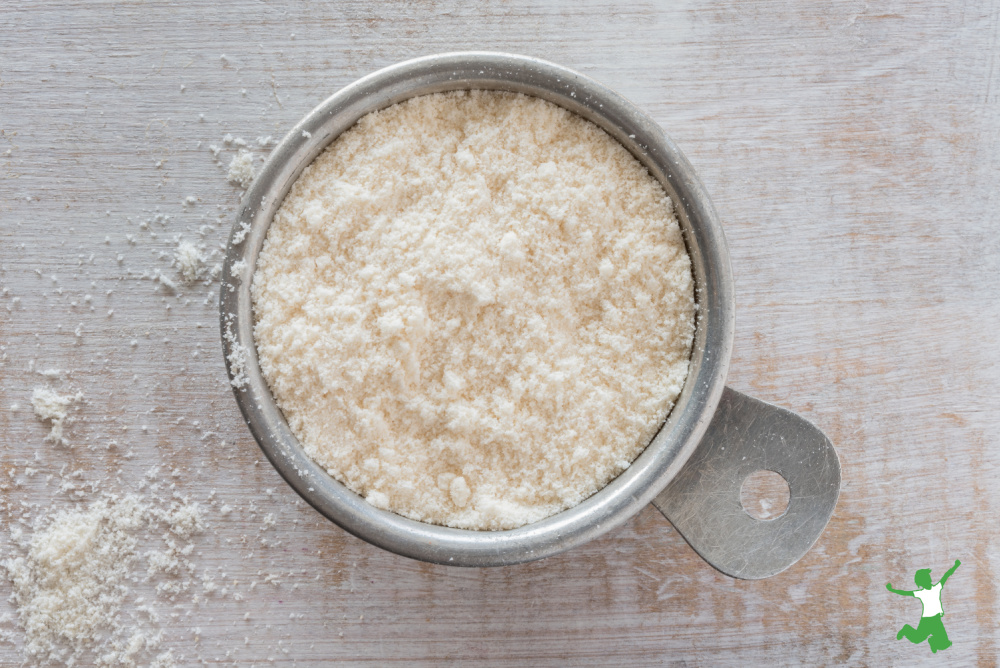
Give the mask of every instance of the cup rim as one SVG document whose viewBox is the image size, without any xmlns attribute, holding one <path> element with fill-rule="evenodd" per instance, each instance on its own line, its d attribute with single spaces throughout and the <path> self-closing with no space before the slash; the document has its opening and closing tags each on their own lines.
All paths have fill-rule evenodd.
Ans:
<svg viewBox="0 0 1000 668">
<path fill-rule="evenodd" d="M 680 470 L 704 434 L 722 394 L 731 355 L 734 332 L 734 288 L 726 241 L 712 202 L 689 162 L 656 122 L 621 95 L 589 77 L 556 64 L 528 56 L 491 52 L 458 52 L 431 55 L 394 64 L 355 81 L 323 101 L 290 130 L 272 152 L 244 196 L 227 248 L 220 294 L 220 324 L 225 362 L 236 400 L 253 437 L 276 470 L 302 498 L 330 520 L 361 539 L 392 552 L 431 563 L 466 566 L 502 566 L 540 559 L 592 540 L 626 521 L 654 498 Z M 539 97 L 590 120 L 616 139 L 651 172 L 674 202 L 694 273 L 697 321 L 688 376 L 681 393 L 658 433 L 625 471 L 583 502 L 542 520 L 515 529 L 496 531 L 458 529 L 415 521 L 376 507 L 335 479 L 307 455 L 287 425 L 260 371 L 253 334 L 253 314 L 250 288 L 257 258 L 274 214 L 303 169 L 337 137 L 366 114 L 415 96 L 460 89 L 506 90 Z"/>
</svg>

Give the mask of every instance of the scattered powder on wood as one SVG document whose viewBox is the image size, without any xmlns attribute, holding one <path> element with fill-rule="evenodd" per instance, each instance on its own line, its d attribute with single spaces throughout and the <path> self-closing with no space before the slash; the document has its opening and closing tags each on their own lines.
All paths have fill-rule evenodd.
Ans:
<svg viewBox="0 0 1000 668">
<path fill-rule="evenodd" d="M 246 149 L 240 149 L 230 162 L 228 169 L 227 177 L 230 182 L 236 184 L 245 189 L 249 187 L 255 175 L 252 152 Z"/>
<path fill-rule="evenodd" d="M 183 281 L 187 283 L 192 283 L 202 278 L 205 271 L 205 259 L 204 255 L 198 247 L 193 243 L 187 240 L 183 240 L 178 243 L 174 256 L 173 261 Z"/>
<path fill-rule="evenodd" d="M 64 423 L 67 419 L 71 405 L 83 400 L 84 396 L 81 392 L 71 395 L 61 395 L 47 388 L 36 388 L 33 392 L 31 402 L 34 412 L 39 419 L 51 421 L 51 430 L 45 440 L 58 444 L 67 444 L 64 435 Z"/>
<path fill-rule="evenodd" d="M 134 495 L 97 500 L 85 509 L 62 510 L 55 513 L 40 525 L 24 546 L 26 555 L 8 559 L 0 564 L 13 584 L 13 601 L 17 607 L 18 619 L 25 632 L 23 652 L 34 663 L 53 662 L 73 664 L 86 655 L 98 665 L 174 665 L 169 651 L 149 656 L 159 648 L 160 635 L 133 625 L 126 627 L 121 620 L 122 607 L 130 593 L 130 583 L 136 580 L 135 569 L 140 558 L 138 533 L 144 528 L 162 526 L 179 539 L 187 539 L 204 528 L 198 504 L 184 504 L 169 510 L 156 507 Z M 152 551 L 146 554 L 151 575 L 164 560 L 175 560 L 186 551 L 169 541 L 167 552 Z"/>
<path fill-rule="evenodd" d="M 581 502 L 622 472 L 652 439 L 681 390 L 687 373 L 695 314 L 690 263 L 670 199 L 659 184 L 628 151 L 592 123 L 540 99 L 510 93 L 464 91 L 419 97 L 364 117 L 313 162 L 294 185 L 273 220 L 254 275 L 255 338 L 262 371 L 291 428 L 311 457 L 371 504 L 414 519 L 468 529 L 508 529 L 536 521 Z"/>
<path fill-rule="evenodd" d="M 228 343 L 230 351 L 226 357 L 232 373 L 231 385 L 236 388 L 242 388 L 247 385 L 249 380 L 246 374 L 246 370 L 250 359 L 250 351 L 243 345 L 239 343 L 233 328 L 233 319 L 231 315 L 227 320 L 223 336 L 224 340 Z"/>
</svg>

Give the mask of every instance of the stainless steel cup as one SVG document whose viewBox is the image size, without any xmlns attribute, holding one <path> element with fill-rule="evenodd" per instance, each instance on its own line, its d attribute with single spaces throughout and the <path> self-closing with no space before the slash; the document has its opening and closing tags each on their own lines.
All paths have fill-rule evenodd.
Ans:
<svg viewBox="0 0 1000 668">
<path fill-rule="evenodd" d="M 246 194 L 229 243 L 221 287 L 220 314 L 224 352 L 238 405 L 263 452 L 292 488 L 325 516 L 358 537 L 394 553 L 434 563 L 465 566 L 501 566 L 539 559 L 575 547 L 620 525 L 652 501 L 699 554 L 720 571 L 739 578 L 762 578 L 778 573 L 797 561 L 816 541 L 832 514 L 840 488 L 840 466 L 835 450 L 822 433 L 798 416 L 724 387 L 734 338 L 734 293 L 730 262 L 722 229 L 709 197 L 690 164 L 658 125 L 626 99 L 596 81 L 561 66 L 533 58 L 502 53 L 470 52 L 433 55 L 393 65 L 352 83 L 320 104 L 290 131 L 272 153 Z M 627 470 L 583 503 L 541 521 L 508 531 L 459 530 L 415 521 L 375 508 L 330 476 L 305 453 L 284 420 L 259 369 L 254 342 L 250 286 L 257 259 L 273 215 L 304 168 L 339 135 L 366 114 L 416 96 L 458 89 L 493 89 L 538 96 L 592 121 L 621 143 L 658 179 L 675 204 L 694 271 L 698 317 L 689 375 L 681 395 L 656 436 Z M 778 472 L 790 484 L 788 510 L 778 519 L 759 521 L 743 511 L 739 499 L 742 482 L 761 468 Z"/>
</svg>

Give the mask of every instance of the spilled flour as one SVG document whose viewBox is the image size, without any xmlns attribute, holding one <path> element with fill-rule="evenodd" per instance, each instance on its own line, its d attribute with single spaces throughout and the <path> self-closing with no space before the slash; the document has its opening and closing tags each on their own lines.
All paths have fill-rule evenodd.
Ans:
<svg viewBox="0 0 1000 668">
<path fill-rule="evenodd" d="M 191 283 L 196 281 L 204 276 L 206 259 L 204 255 L 196 245 L 189 241 L 183 240 L 178 243 L 174 256 L 173 263 L 184 282 Z"/>
<path fill-rule="evenodd" d="M 13 584 L 13 600 L 17 606 L 19 623 L 25 631 L 24 654 L 35 663 L 56 662 L 72 664 L 87 653 L 96 665 L 173 665 L 170 652 L 158 652 L 161 634 L 144 630 L 140 624 L 123 625 L 122 612 L 140 570 L 147 570 L 147 578 L 161 571 L 175 573 L 192 549 L 178 545 L 203 529 L 198 504 L 176 505 L 169 509 L 157 507 L 132 494 L 121 497 L 108 496 L 84 508 L 59 511 L 46 520 L 23 545 L 25 555 L 7 559 L 0 564 Z M 161 533 L 168 549 L 140 553 L 140 534 L 153 530 Z M 156 614 L 147 604 L 146 617 Z M 144 556 L 148 566 L 141 569 Z"/>
<path fill-rule="evenodd" d="M 240 149 L 230 162 L 227 173 L 227 177 L 230 182 L 244 188 L 248 188 L 252 182 L 255 175 L 255 171 L 253 163 L 253 154 L 248 150 L 244 149 Z"/>
<path fill-rule="evenodd" d="M 52 428 L 45 440 L 58 444 L 67 444 L 64 434 L 64 423 L 68 418 L 70 406 L 83 400 L 84 396 L 79 392 L 69 395 L 61 395 L 52 390 L 45 388 L 36 388 L 33 392 L 31 402 L 33 410 L 39 419 L 50 422 Z"/>
<path fill-rule="evenodd" d="M 305 169 L 274 217 L 253 278 L 255 335 L 262 371 L 290 426 L 312 458 L 373 505 L 419 520 L 469 529 L 508 529 L 538 520 L 581 502 L 626 469 L 655 434 L 682 388 L 687 372 L 695 318 L 691 268 L 672 203 L 656 180 L 623 147 L 590 122 L 540 99 L 500 92 L 462 91 L 418 97 L 363 118 Z"/>
</svg>

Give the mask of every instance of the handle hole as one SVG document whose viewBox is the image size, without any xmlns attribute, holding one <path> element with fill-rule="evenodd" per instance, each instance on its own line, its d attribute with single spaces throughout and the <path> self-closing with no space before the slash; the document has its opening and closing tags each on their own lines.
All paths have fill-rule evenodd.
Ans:
<svg viewBox="0 0 1000 668">
<path fill-rule="evenodd" d="M 752 517 L 759 520 L 771 520 L 779 518 L 786 512 L 790 497 L 790 491 L 787 481 L 778 473 L 768 470 L 759 470 L 747 477 L 742 484 L 740 494 L 740 502 L 745 512 Z"/>
</svg>

